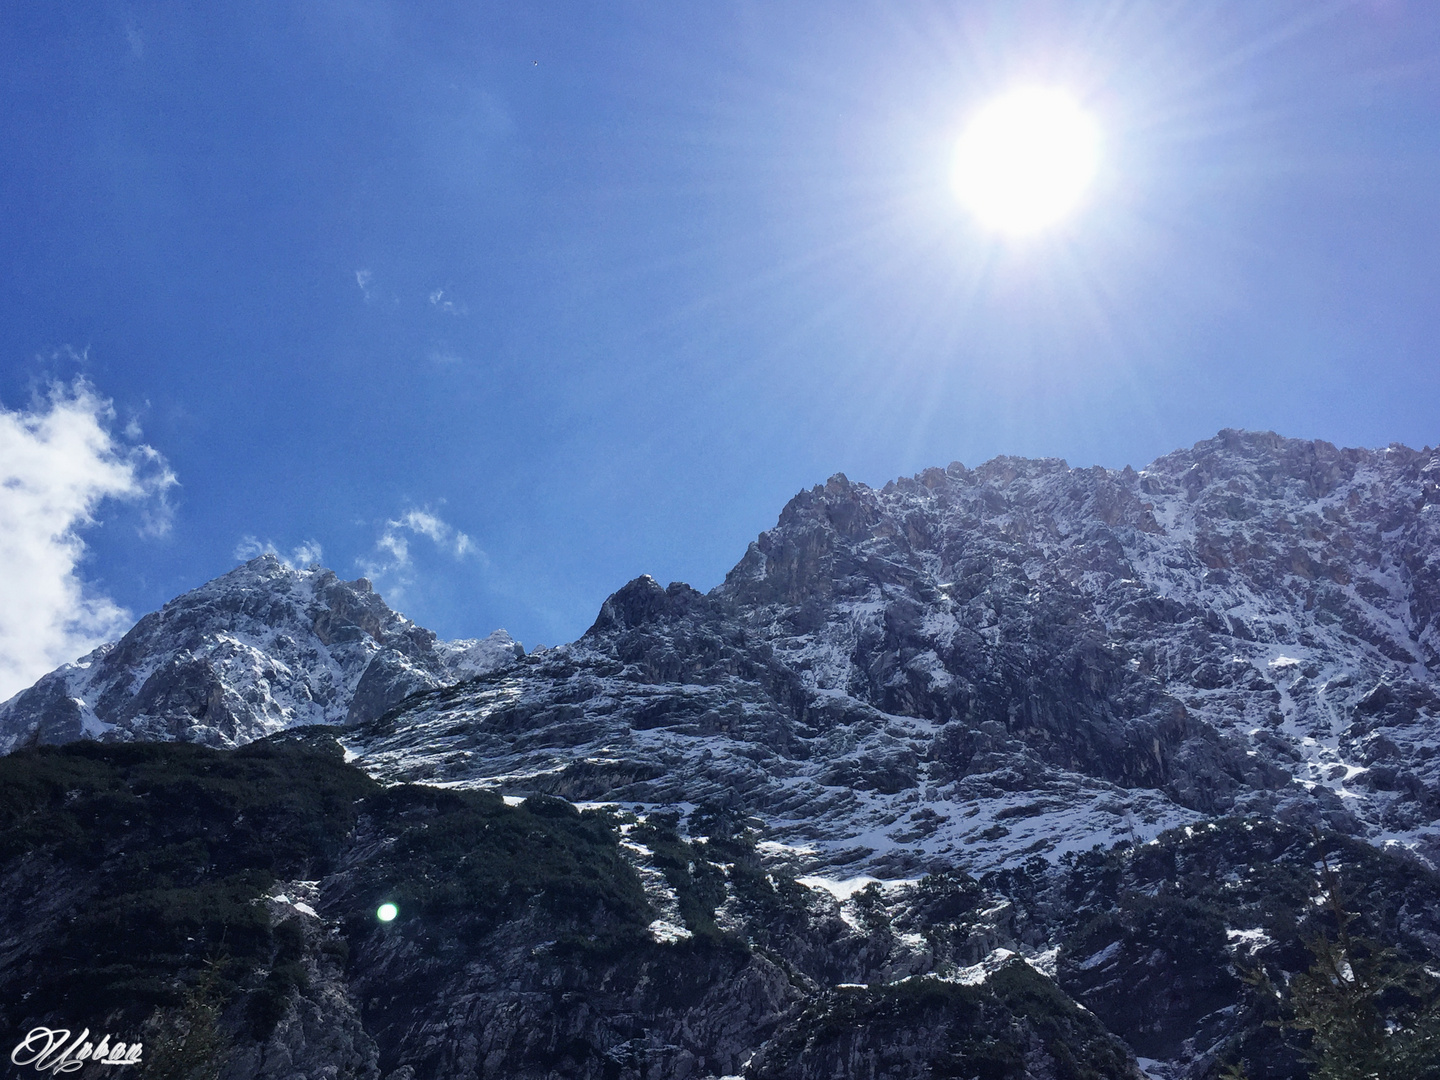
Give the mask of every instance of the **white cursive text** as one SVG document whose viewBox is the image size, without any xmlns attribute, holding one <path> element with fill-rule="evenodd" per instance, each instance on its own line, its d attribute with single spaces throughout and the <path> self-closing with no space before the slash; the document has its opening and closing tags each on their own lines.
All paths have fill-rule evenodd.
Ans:
<svg viewBox="0 0 1440 1080">
<path fill-rule="evenodd" d="M 108 1032 L 96 1043 L 87 1040 L 90 1034 L 88 1027 L 70 1041 L 70 1029 L 54 1029 L 38 1026 L 31 1030 L 12 1052 L 10 1061 L 19 1066 L 32 1065 L 40 1072 L 53 1070 L 57 1075 L 77 1071 L 88 1061 L 109 1065 L 131 1065 L 140 1063 L 142 1053 L 142 1043 L 111 1042 Z"/>
</svg>

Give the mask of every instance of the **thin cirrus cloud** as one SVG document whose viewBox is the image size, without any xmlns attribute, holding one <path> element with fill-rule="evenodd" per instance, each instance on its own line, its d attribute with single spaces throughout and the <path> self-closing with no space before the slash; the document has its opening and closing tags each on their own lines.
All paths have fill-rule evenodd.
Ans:
<svg viewBox="0 0 1440 1080">
<path fill-rule="evenodd" d="M 458 304 L 453 298 L 449 298 L 444 289 L 438 288 L 430 293 L 428 298 L 431 306 L 441 313 L 459 317 L 467 314 L 467 308 L 462 304 Z"/>
<path fill-rule="evenodd" d="M 396 518 L 387 520 L 371 554 L 356 561 L 363 575 L 385 591 L 392 600 L 401 599 L 405 589 L 415 581 L 415 565 L 412 545 L 417 538 L 427 539 L 439 549 L 457 560 L 472 557 L 484 560 L 485 556 L 468 535 L 454 528 L 429 509 L 411 509 Z"/>
<path fill-rule="evenodd" d="M 0 562 L 7 570 L 0 578 L 0 700 L 7 698 L 56 666 L 73 660 L 127 629 L 132 615 L 82 579 L 80 571 L 87 548 L 81 534 L 107 500 L 124 500 L 142 505 L 142 533 L 159 536 L 169 530 L 170 514 L 166 494 L 178 481 L 161 454 L 138 441 L 139 429 L 133 422 L 117 434 L 113 405 L 82 377 L 69 384 L 55 384 L 27 410 L 0 407 Z"/>
</svg>

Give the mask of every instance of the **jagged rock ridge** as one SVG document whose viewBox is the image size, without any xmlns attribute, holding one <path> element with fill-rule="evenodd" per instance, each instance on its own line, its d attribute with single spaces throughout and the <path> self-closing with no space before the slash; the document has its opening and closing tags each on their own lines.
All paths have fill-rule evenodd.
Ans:
<svg viewBox="0 0 1440 1080">
<path fill-rule="evenodd" d="M 1327 444 L 1231 430 L 1139 470 L 1069 469 L 1063 461 L 999 458 L 973 470 L 956 464 L 873 489 L 840 476 L 795 498 L 711 594 L 640 577 L 609 598 L 586 636 L 463 685 L 417 697 L 347 740 L 375 776 L 681 807 L 720 800 L 757 815 L 802 864 L 897 876 L 955 863 L 977 868 L 1135 837 L 1215 813 L 1254 811 L 1335 827 L 1440 856 L 1440 694 L 1440 456 L 1428 449 L 1340 450 Z"/>
<path fill-rule="evenodd" d="M 0 707 L 0 746 L 88 737 L 186 739 L 227 746 L 305 722 L 355 725 L 348 743 L 375 776 L 685 808 L 719 800 L 756 815 L 800 869 L 843 867 L 894 878 L 957 862 L 978 868 L 1138 837 L 1215 813 L 1250 810 L 1334 826 L 1436 858 L 1440 745 L 1436 672 L 1440 605 L 1440 464 L 1431 449 L 1339 450 L 1325 443 L 1230 431 L 1139 470 L 1069 469 L 1063 461 L 999 458 L 971 471 L 956 463 L 875 489 L 838 477 L 795 498 L 710 595 L 640 577 L 613 595 L 580 641 L 525 657 L 502 631 L 483 642 L 445 643 L 390 610 L 365 582 L 343 583 L 327 570 L 294 571 L 264 556 L 146 616 L 121 642 L 61 669 Z"/>
</svg>

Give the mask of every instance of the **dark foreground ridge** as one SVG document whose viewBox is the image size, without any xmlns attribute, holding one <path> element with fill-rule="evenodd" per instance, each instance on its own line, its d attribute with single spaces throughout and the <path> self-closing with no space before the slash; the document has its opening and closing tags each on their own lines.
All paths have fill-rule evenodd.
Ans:
<svg viewBox="0 0 1440 1080">
<path fill-rule="evenodd" d="M 670 819 L 575 807 L 542 795 L 511 807 L 495 794 L 375 784 L 322 731 L 275 737 L 232 752 L 180 744 L 78 745 L 22 751 L 0 760 L 0 957 L 0 1024 L 19 1033 L 41 1024 L 141 1033 L 152 1075 L 248 1077 L 581 1077 L 601 1080 L 728 1075 L 806 1080 L 836 1077 L 1136 1078 L 1131 1046 L 1150 1059 L 1175 1059 L 1204 1042 L 1209 1076 L 1221 1061 L 1246 1060 L 1252 1077 L 1304 1076 L 1303 1040 L 1266 1024 L 1282 1014 L 1258 973 L 1280 987 L 1312 963 L 1306 942 L 1334 930 L 1313 898 L 1318 857 L 1340 867 L 1356 921 L 1349 931 L 1395 947 L 1397 962 L 1431 958 L 1440 936 L 1440 880 L 1414 862 L 1338 835 L 1314 835 L 1272 822 L 1226 819 L 1113 850 L 974 878 L 953 869 L 894 892 L 871 885 L 848 909 L 761 863 L 753 832 L 721 811 L 697 811 L 694 837 L 681 838 Z M 658 910 L 624 844 L 653 852 L 681 925 L 657 941 Z M 401 913 L 387 925 L 374 914 L 387 901 Z"/>
<path fill-rule="evenodd" d="M 715 908 L 725 890 L 696 886 L 694 864 L 721 882 L 714 865 L 660 822 L 640 834 L 673 853 L 691 936 L 662 945 L 647 930 L 655 914 L 619 844 L 626 817 L 542 797 L 509 808 L 498 795 L 406 785 L 384 789 L 344 761 L 336 743 L 320 735 L 257 743 L 229 754 L 185 745 L 86 746 L 23 752 L 0 761 L 0 849 L 6 857 L 3 1007 L 7 1031 L 72 1018 L 98 1028 L 146 1030 L 152 1058 L 184 1051 L 173 1033 L 204 1017 L 217 1028 L 226 1075 L 609 1077 L 737 1073 L 753 1051 L 782 1028 L 803 1047 L 813 1018 L 799 1006 L 830 999 L 804 970 L 716 927 Z M 1126 1075 L 1125 1047 L 1027 967 L 991 987 L 940 986 L 882 991 L 873 1009 L 877 1055 L 887 1054 L 888 1035 L 918 1020 L 895 1002 L 914 997 L 923 1026 L 965 1018 L 964 1038 L 941 1038 L 956 1063 L 1003 1063 L 1015 1055 L 1010 1036 L 1048 1037 L 1055 1052 Z M 777 891 L 754 867 L 734 877 L 756 892 L 755 915 L 805 921 L 809 912 L 780 898 L 805 889 L 783 882 Z M 805 1075 L 778 1043 L 770 1075 Z M 724 855 L 753 863 L 752 842 L 730 835 Z M 388 925 L 374 917 L 380 903 L 396 903 L 401 915 Z M 43 914 L 17 900 L 38 890 L 45 898 Z M 845 992 L 834 1005 L 855 1011 L 854 993 Z M 843 946 L 828 961 L 846 964 Z"/>
</svg>

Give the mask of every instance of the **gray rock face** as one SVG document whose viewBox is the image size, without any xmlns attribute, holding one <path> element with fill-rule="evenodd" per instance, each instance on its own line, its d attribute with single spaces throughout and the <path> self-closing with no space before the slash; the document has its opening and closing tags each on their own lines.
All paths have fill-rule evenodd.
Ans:
<svg viewBox="0 0 1440 1080">
<path fill-rule="evenodd" d="M 640 577 L 613 595 L 583 638 L 458 687 L 424 695 L 346 738 L 372 775 L 678 807 L 717 802 L 759 816 L 770 840 L 800 854 L 801 867 L 900 876 L 958 863 L 976 870 L 1136 838 L 1220 812 L 1255 811 L 1326 825 L 1440 858 L 1440 683 L 1440 456 L 1428 449 L 1340 450 L 1326 444 L 1230 430 L 1140 470 L 1070 469 L 1061 461 L 999 458 L 971 471 L 957 463 L 875 489 L 837 477 L 795 498 L 710 595 Z"/>
<path fill-rule="evenodd" d="M 63 743 L 81 738 L 195 741 L 220 746 L 238 745 L 301 724 L 355 724 L 377 717 L 410 694 L 500 667 L 524 652 L 502 630 L 483 641 L 437 642 L 435 635 L 391 610 L 364 579 L 346 583 L 324 569 L 295 570 L 264 554 L 142 618 L 122 639 L 48 675 L 0 706 L 0 752 L 22 745 Z"/>
<path fill-rule="evenodd" d="M 312 911 L 319 899 L 317 882 L 291 881 L 276 885 L 260 900 L 273 924 L 287 926 L 301 942 L 304 982 L 291 993 L 273 1029 L 263 1040 L 245 1041 L 231 1048 L 219 1074 L 226 1080 L 299 1080 L 351 1078 L 355 1080 L 381 1080 L 378 1047 L 365 1029 L 352 992 L 347 983 L 343 964 L 323 950 L 335 929 Z"/>
</svg>

